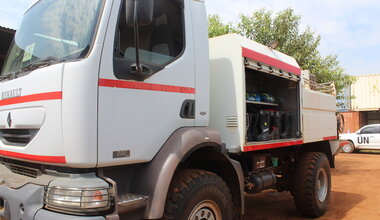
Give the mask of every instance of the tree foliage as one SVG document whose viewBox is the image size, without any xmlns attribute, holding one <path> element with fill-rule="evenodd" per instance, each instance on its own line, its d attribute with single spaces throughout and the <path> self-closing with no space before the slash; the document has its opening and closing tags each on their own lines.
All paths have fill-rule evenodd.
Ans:
<svg viewBox="0 0 380 220">
<path fill-rule="evenodd" d="M 335 83 L 338 97 L 340 99 L 344 88 L 348 86 L 354 82 L 354 78 L 344 73 L 344 69 L 341 67 L 336 55 L 331 55 L 324 57 L 320 54 L 319 47 L 321 38 L 308 26 L 303 30 L 300 29 L 301 16 L 296 14 L 289 8 L 275 14 L 271 11 L 264 9 L 255 11 L 250 15 L 244 15 L 242 13 L 239 17 L 240 21 L 235 25 L 230 23 L 224 24 L 218 15 L 213 15 L 209 16 L 209 37 L 213 37 L 230 33 L 238 33 L 248 38 L 256 41 L 262 44 L 266 45 L 274 41 L 278 43 L 278 47 L 276 49 L 295 58 L 302 69 L 307 70 L 316 75 L 317 81 L 321 83 L 333 81 Z"/>
<path fill-rule="evenodd" d="M 220 15 L 210 15 L 208 18 L 208 28 L 209 36 L 210 38 L 226 34 L 234 32 L 236 32 L 232 26 L 232 24 L 231 23 L 225 24 L 222 22 L 220 17 L 218 16 Z"/>
</svg>

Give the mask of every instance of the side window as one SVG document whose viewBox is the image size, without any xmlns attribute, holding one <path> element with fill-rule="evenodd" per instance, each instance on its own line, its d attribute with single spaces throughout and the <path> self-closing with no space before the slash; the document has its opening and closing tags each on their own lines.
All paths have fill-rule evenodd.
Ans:
<svg viewBox="0 0 380 220">
<path fill-rule="evenodd" d="M 184 29 L 182 1 L 176 0 L 154 0 L 153 19 L 152 23 L 144 26 L 139 26 L 139 37 L 140 49 L 139 51 L 141 63 L 149 67 L 154 70 L 158 67 L 164 68 L 165 64 L 169 63 L 178 57 L 182 52 L 184 48 Z M 125 67 L 134 63 L 136 59 L 136 54 L 134 34 L 134 27 L 127 24 L 126 19 L 125 1 L 123 1 L 119 17 L 118 25 L 116 31 L 114 49 L 114 69 L 115 73 L 120 72 L 127 73 Z"/>
<path fill-rule="evenodd" d="M 375 128 L 375 132 L 376 134 L 380 134 L 380 125 L 377 125 Z"/>
<path fill-rule="evenodd" d="M 361 134 L 373 134 L 378 133 L 378 131 L 377 127 L 373 126 L 368 126 L 370 127 L 367 127 L 361 130 Z"/>
</svg>

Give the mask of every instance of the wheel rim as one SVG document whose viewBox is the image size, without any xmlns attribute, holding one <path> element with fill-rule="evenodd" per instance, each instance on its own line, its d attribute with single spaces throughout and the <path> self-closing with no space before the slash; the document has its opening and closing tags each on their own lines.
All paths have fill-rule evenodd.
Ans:
<svg viewBox="0 0 380 220">
<path fill-rule="evenodd" d="M 324 202 L 326 198 L 328 189 L 328 179 L 327 174 L 325 169 L 321 169 L 318 174 L 317 185 L 317 195 L 318 199 L 320 202 Z"/>
<path fill-rule="evenodd" d="M 342 148 L 344 152 L 350 152 L 351 150 L 351 144 L 347 143 L 349 144 L 345 144 Z"/>
<path fill-rule="evenodd" d="M 192 211 L 188 219 L 189 220 L 222 220 L 222 217 L 221 212 L 218 206 L 214 202 L 209 200 L 205 200 L 205 201 L 200 202 Z"/>
</svg>

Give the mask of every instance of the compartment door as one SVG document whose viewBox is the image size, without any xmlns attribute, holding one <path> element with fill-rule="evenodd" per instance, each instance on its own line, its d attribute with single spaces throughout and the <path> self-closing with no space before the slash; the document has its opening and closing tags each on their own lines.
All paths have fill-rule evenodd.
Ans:
<svg viewBox="0 0 380 220">
<path fill-rule="evenodd" d="M 302 93 L 303 97 L 302 102 L 303 133 L 304 141 L 305 143 L 309 142 L 320 141 L 329 138 L 337 136 L 337 125 L 335 113 L 336 109 L 336 100 L 335 96 L 319 92 L 304 88 L 302 88 Z"/>
</svg>

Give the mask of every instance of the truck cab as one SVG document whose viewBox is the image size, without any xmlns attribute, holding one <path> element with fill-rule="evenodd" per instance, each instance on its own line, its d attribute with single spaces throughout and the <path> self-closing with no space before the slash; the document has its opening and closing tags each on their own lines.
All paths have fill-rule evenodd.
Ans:
<svg viewBox="0 0 380 220">
<path fill-rule="evenodd" d="M 150 162 L 174 132 L 183 127 L 206 126 L 208 122 L 209 111 L 208 106 L 209 69 L 207 27 L 204 2 L 183 0 L 144 1 L 151 5 L 150 20 L 147 24 L 138 23 L 138 35 L 134 36 L 135 29 L 133 11 L 138 6 L 136 1 L 108 0 L 85 1 L 65 0 L 54 1 L 42 0 L 33 4 L 26 12 L 9 51 L 5 65 L 1 75 L 1 94 L 0 151 L 3 173 L 13 174 L 16 168 L 21 180 L 17 181 L 4 177 L 1 187 L 18 188 L 26 185 L 45 186 L 49 188 L 65 186 L 71 188 L 79 185 L 73 179 L 87 183 L 83 187 L 100 189 L 104 194 L 104 200 L 111 199 L 109 189 L 111 184 L 98 177 L 99 169 L 105 167 L 126 166 L 130 164 L 141 164 Z M 94 208 L 87 209 L 86 204 L 76 203 L 70 208 L 55 203 L 49 208 L 66 213 L 98 213 L 109 208 L 111 203 L 102 202 L 100 209 Z M 8 218 L 27 218 L 28 214 L 35 214 L 30 211 L 22 214 L 15 210 L 14 200 L 7 197 L 2 189 L 1 197 L 8 203 L 4 216 Z M 59 176 L 63 172 L 67 177 L 56 186 L 52 180 Z M 45 198 L 34 211 L 47 207 L 50 200 Z M 143 72 L 135 71 L 136 58 L 140 60 Z M 140 47 L 136 50 L 137 38 Z M 136 197 L 145 202 L 145 197 Z M 38 213 L 45 213 L 44 209 Z M 77 189 L 73 193 L 81 191 Z"/>
</svg>

